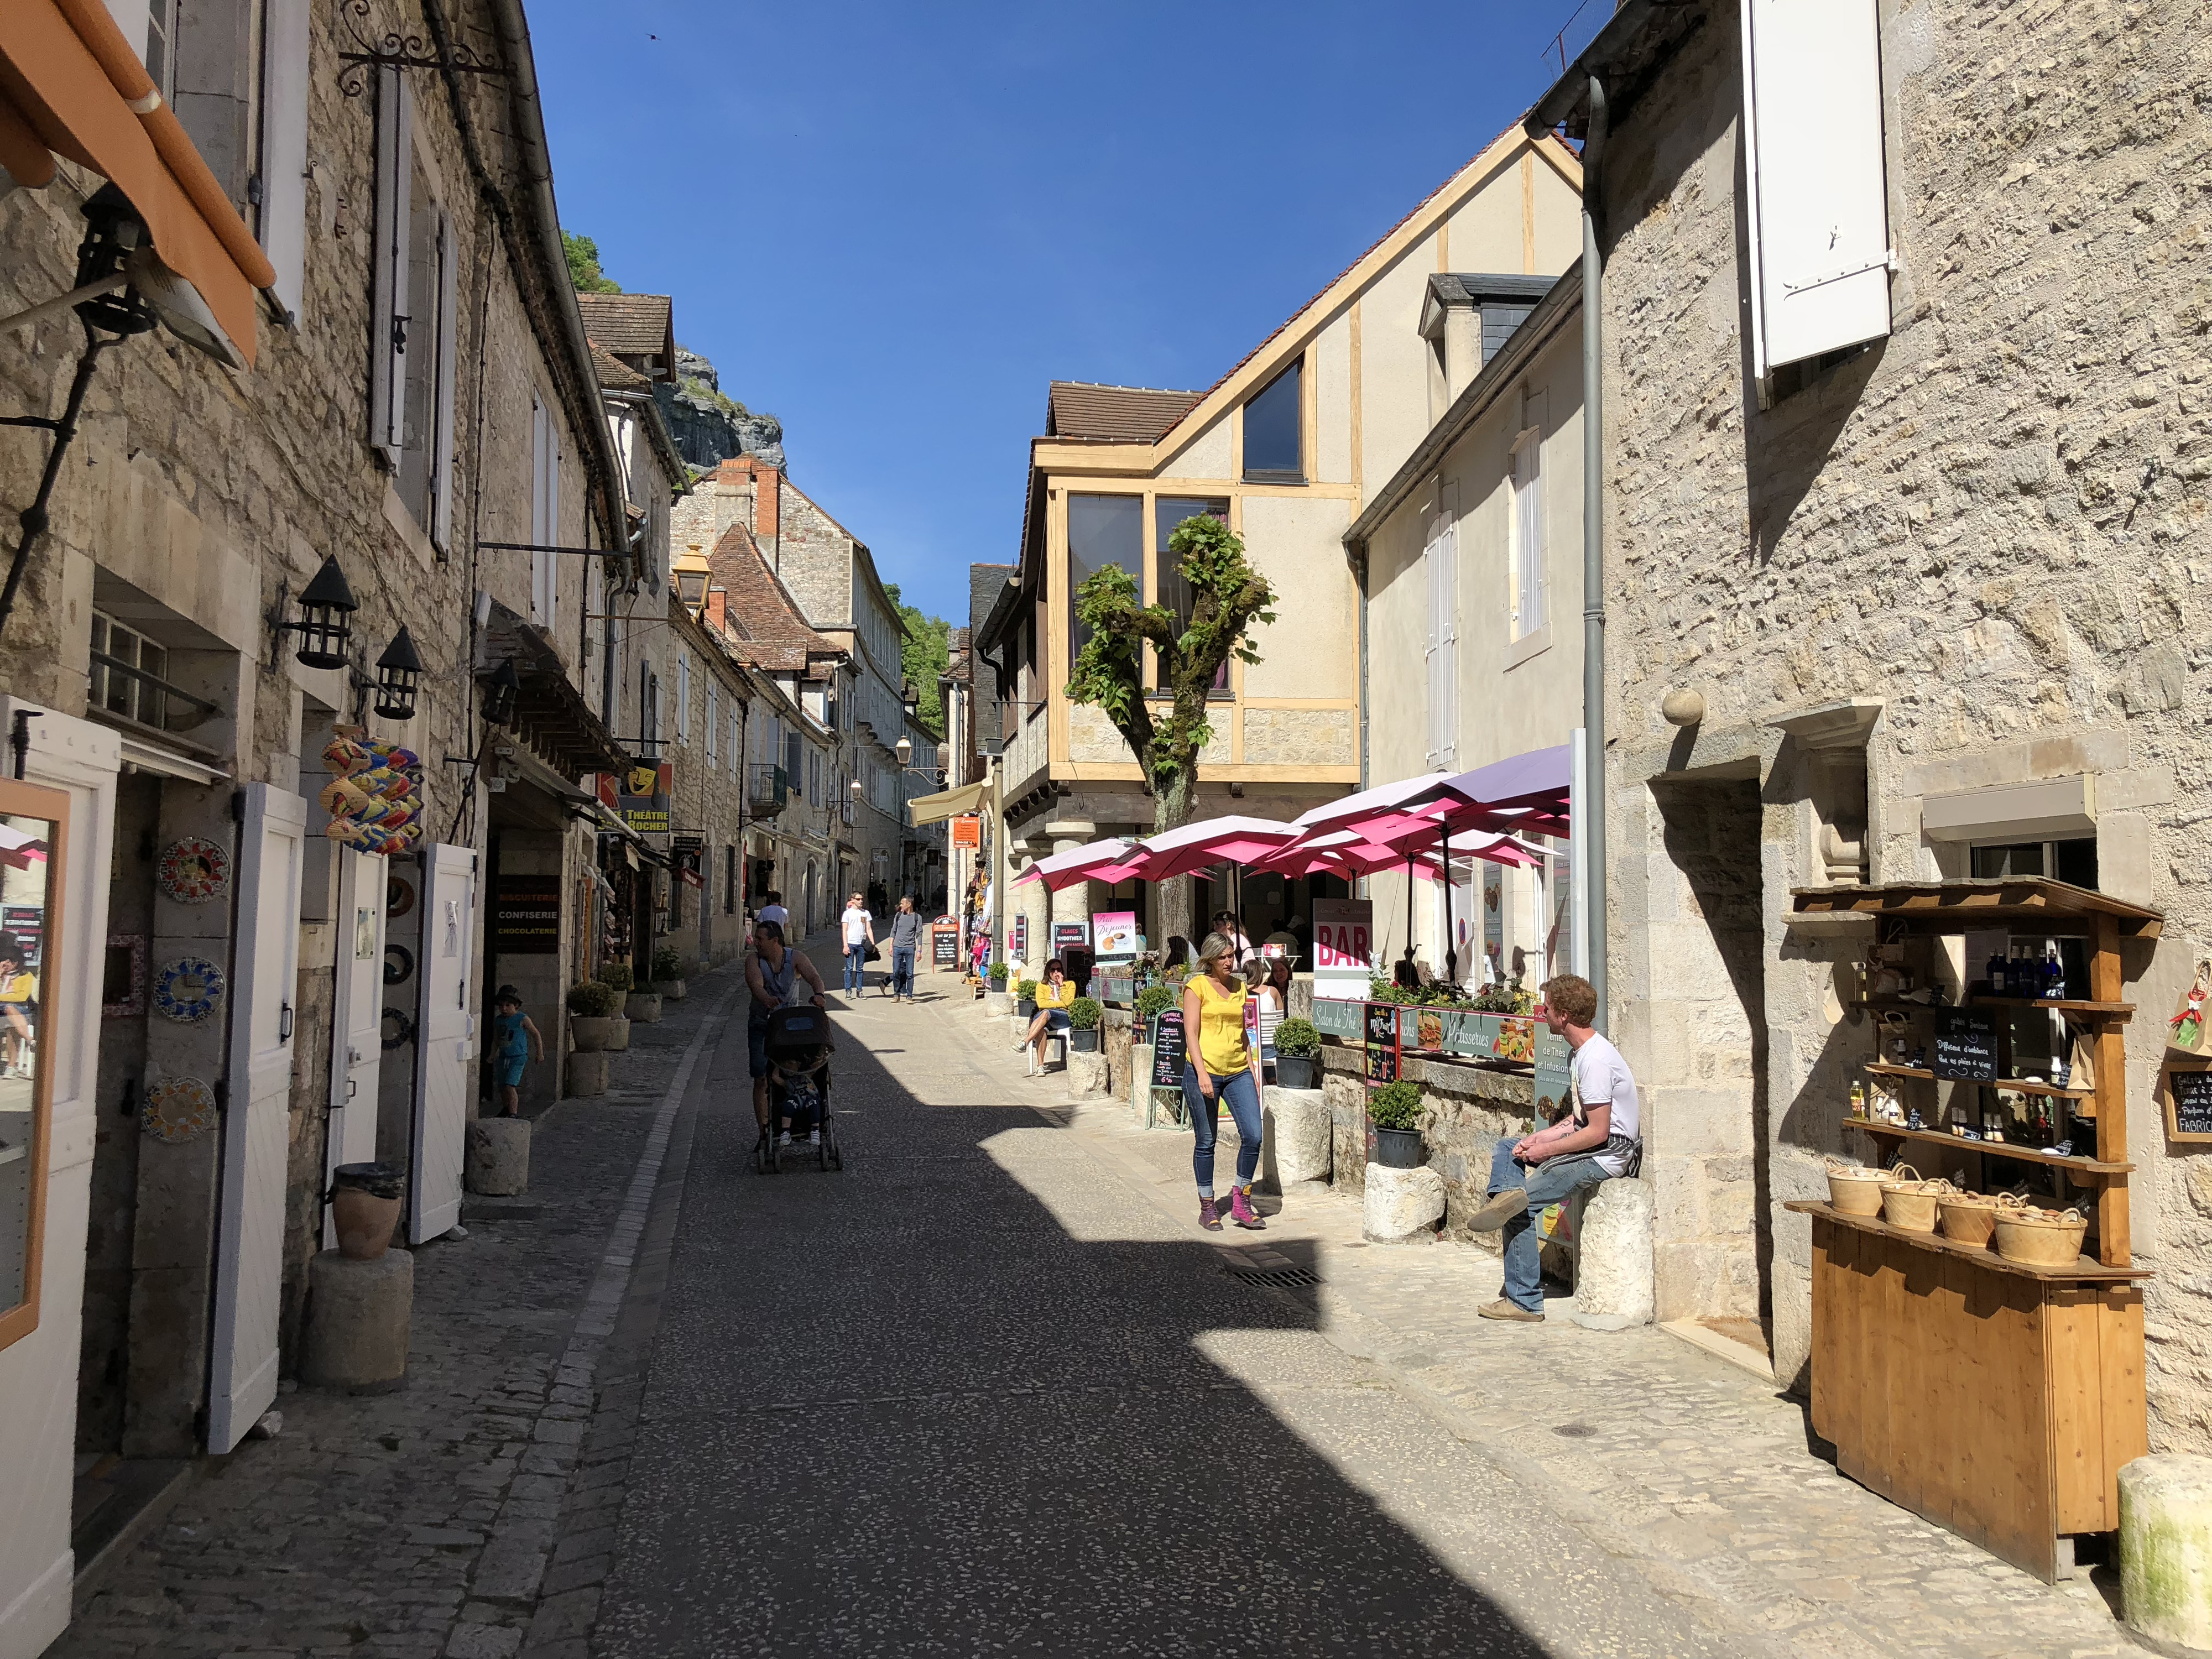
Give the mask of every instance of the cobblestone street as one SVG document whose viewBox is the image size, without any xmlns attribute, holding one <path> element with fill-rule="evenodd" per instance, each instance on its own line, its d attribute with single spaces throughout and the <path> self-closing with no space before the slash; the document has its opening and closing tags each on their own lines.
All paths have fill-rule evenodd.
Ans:
<svg viewBox="0 0 2212 1659">
<path fill-rule="evenodd" d="M 609 1097 L 562 1104 L 539 1122 L 529 1197 L 471 1214 L 469 1238 L 422 1249 L 409 1384 L 380 1397 L 287 1393 L 284 1431 L 211 1468 L 94 1595 L 56 1653 L 69 1656 L 453 1655 L 645 1656 L 791 1652 L 1472 1652 L 1510 1655 L 2106 1655 L 2133 1651 L 2089 1581 L 2047 1588 L 1858 1489 L 1809 1449 L 1803 1412 L 1759 1379 L 1656 1329 L 1616 1334 L 1478 1323 L 1497 1264 L 1466 1247 L 1366 1247 L 1350 1200 L 1301 1197 L 1262 1234 L 1200 1235 L 1190 1222 L 1188 1138 L 1135 1129 L 1118 1103 L 1067 1101 L 1058 1072 L 1032 1081 L 977 1005 L 936 994 L 908 1009 L 871 995 L 842 1011 L 836 1073 L 848 1169 L 752 1175 L 739 985 L 728 970 L 635 1034 Z M 1308 1268 L 1318 1287 L 1261 1286 L 1234 1270 Z"/>
</svg>

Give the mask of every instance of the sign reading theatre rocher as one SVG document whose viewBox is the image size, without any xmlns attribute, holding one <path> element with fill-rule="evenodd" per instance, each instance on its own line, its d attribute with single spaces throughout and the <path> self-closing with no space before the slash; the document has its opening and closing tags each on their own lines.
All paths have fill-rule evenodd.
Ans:
<svg viewBox="0 0 2212 1659">
<path fill-rule="evenodd" d="M 626 825 L 640 835 L 667 833 L 671 830 L 670 796 L 672 781 L 672 763 L 638 765 L 623 775 L 619 811 Z"/>
</svg>

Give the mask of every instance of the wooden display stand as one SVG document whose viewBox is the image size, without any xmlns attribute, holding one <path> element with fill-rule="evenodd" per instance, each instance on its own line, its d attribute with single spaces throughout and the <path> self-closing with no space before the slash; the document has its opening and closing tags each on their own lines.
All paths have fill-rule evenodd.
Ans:
<svg viewBox="0 0 2212 1659">
<path fill-rule="evenodd" d="M 1796 914 L 1873 915 L 1882 941 L 1997 929 L 2087 940 L 2090 999 L 2063 1001 L 1968 996 L 1966 1005 L 2010 1012 L 2055 1008 L 2094 1037 L 2094 1090 L 2069 1090 L 2003 1079 L 1991 1087 L 2066 1097 L 2075 1116 L 2095 1119 L 2094 1155 L 2073 1155 L 1849 1117 L 1844 1121 L 1873 1138 L 1882 1165 L 1929 1142 L 1979 1164 L 2000 1158 L 2045 1170 L 2053 1182 L 2094 1191 L 2094 1253 L 2063 1267 L 2034 1267 L 2006 1261 L 1994 1251 L 1838 1212 L 1824 1201 L 1793 1201 L 1784 1207 L 1813 1217 L 1812 1418 L 1815 1432 L 1836 1444 L 1838 1468 L 1859 1483 L 2050 1582 L 2071 1574 L 2074 1536 L 2117 1528 L 2118 1468 L 2148 1451 L 2141 1279 L 2130 1257 L 2124 1066 L 2120 939 L 2158 936 L 2158 913 L 2041 878 L 1796 890 Z M 1933 1079 L 1933 1070 L 1875 1063 L 1880 1074 Z M 1925 1008 L 1893 1000 L 1862 1006 Z"/>
</svg>

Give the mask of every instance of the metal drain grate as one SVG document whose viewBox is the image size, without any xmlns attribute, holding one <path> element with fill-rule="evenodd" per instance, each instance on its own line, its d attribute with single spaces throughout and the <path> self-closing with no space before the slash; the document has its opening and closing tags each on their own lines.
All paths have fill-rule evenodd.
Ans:
<svg viewBox="0 0 2212 1659">
<path fill-rule="evenodd" d="M 1232 1267 L 1227 1269 L 1231 1276 L 1243 1283 L 1284 1288 L 1315 1287 L 1322 1282 L 1319 1275 L 1310 1268 L 1293 1267 L 1273 1270 Z"/>
<path fill-rule="evenodd" d="M 1552 1431 L 1556 1436 L 1570 1438 L 1591 1437 L 1595 1432 L 1590 1425 L 1577 1422 L 1553 1425 Z"/>
</svg>

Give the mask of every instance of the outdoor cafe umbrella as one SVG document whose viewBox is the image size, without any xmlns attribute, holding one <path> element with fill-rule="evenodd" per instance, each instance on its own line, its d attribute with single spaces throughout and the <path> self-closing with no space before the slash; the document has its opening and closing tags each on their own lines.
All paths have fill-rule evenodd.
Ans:
<svg viewBox="0 0 2212 1659">
<path fill-rule="evenodd" d="M 1014 878 L 1013 886 L 1041 882 L 1052 892 L 1091 879 L 1117 881 L 1127 876 L 1101 874 L 1102 871 L 1126 863 L 1138 844 L 1127 837 L 1113 837 L 1085 843 L 1037 860 Z"/>
<path fill-rule="evenodd" d="M 1231 815 L 1188 823 L 1143 840 L 1133 872 L 1145 880 L 1157 883 L 1204 870 L 1224 861 L 1235 867 L 1238 878 L 1231 907 L 1241 909 L 1241 881 L 1244 867 L 1300 836 L 1300 830 L 1294 824 L 1244 815 Z"/>
</svg>

